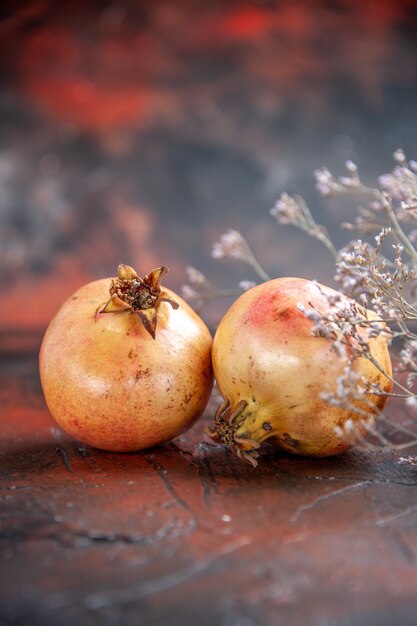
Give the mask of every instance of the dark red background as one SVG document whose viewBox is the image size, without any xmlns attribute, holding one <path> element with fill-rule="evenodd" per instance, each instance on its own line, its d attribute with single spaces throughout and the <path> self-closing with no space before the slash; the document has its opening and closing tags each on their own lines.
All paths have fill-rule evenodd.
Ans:
<svg viewBox="0 0 417 626">
<path fill-rule="evenodd" d="M 366 0 L 359 2 L 298 2 L 186 1 L 56 2 L 41 0 L 30 2 L 3 2 L 0 29 L 1 75 L 0 95 L 1 131 L 0 175 L 2 192 L 0 202 L 2 307 L 1 328 L 23 327 L 41 332 L 63 298 L 88 279 L 114 274 L 118 262 L 131 263 L 142 273 L 163 262 L 172 269 L 167 284 L 177 290 L 185 280 L 184 266 L 191 264 L 202 268 L 218 286 L 234 286 L 240 278 L 254 279 L 250 271 L 228 261 L 222 268 L 209 257 L 211 245 L 227 227 L 241 229 L 271 275 L 298 274 L 330 282 L 333 274 L 332 261 L 317 243 L 275 225 L 267 212 L 283 189 L 304 193 L 320 219 L 328 225 L 339 243 L 347 239 L 338 227 L 349 209 L 322 203 L 314 193 L 311 171 L 325 163 L 341 174 L 346 157 L 359 161 L 363 176 L 371 180 L 391 166 L 391 151 L 400 146 L 416 158 L 417 128 L 415 113 L 417 103 L 416 24 L 414 0 Z M 212 326 L 226 305 L 219 303 L 205 313 Z"/>
</svg>

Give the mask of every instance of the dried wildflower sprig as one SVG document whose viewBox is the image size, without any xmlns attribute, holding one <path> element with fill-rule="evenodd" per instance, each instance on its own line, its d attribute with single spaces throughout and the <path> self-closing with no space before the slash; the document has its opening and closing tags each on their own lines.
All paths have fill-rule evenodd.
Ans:
<svg viewBox="0 0 417 626">
<path fill-rule="evenodd" d="M 191 266 L 187 266 L 186 271 L 189 283 L 182 285 L 181 289 L 183 298 L 190 302 L 196 310 L 200 310 L 206 302 L 214 299 L 231 296 L 236 296 L 242 293 L 243 288 L 237 289 L 220 289 L 215 287 L 202 272 Z"/>
<path fill-rule="evenodd" d="M 332 393 L 327 392 L 322 394 L 323 399 L 331 405 L 341 407 L 350 412 L 356 413 L 358 419 L 346 421 L 343 427 L 337 427 L 337 434 L 350 444 L 362 444 L 365 448 L 388 447 L 402 449 L 415 444 L 417 436 L 415 431 L 395 422 L 382 410 L 375 418 L 375 402 L 371 401 L 371 396 L 391 396 L 405 401 L 408 406 L 417 407 L 417 397 L 413 383 L 417 377 L 417 366 L 414 357 L 417 352 L 417 343 L 404 337 L 404 332 L 391 330 L 386 323 L 393 322 L 398 324 L 401 320 L 397 318 L 381 320 L 376 318 L 365 308 L 352 300 L 346 300 L 341 294 L 327 295 L 321 290 L 323 296 L 327 298 L 330 310 L 324 315 L 312 307 L 306 308 L 299 304 L 299 308 L 313 323 L 312 332 L 318 336 L 327 337 L 332 343 L 334 348 L 342 358 L 347 360 L 349 364 L 337 381 L 336 390 Z M 400 361 L 401 365 L 393 376 L 382 367 L 372 354 L 369 340 L 381 336 L 389 339 L 397 336 L 404 340 L 408 349 L 403 350 Z M 385 392 L 376 384 L 359 375 L 353 367 L 357 358 L 366 358 L 393 384 L 393 392 Z M 381 429 L 382 424 L 395 430 L 395 441 L 384 434 Z M 394 375 L 400 373 L 409 372 L 405 385 Z"/>
<path fill-rule="evenodd" d="M 257 260 L 248 243 L 239 231 L 230 229 L 223 234 L 222 234 L 218 242 L 214 244 L 211 252 L 212 257 L 217 259 L 222 258 L 230 258 L 239 260 L 250 265 L 263 281 L 268 281 L 270 277 Z"/>
<path fill-rule="evenodd" d="M 334 394 L 326 394 L 326 401 L 360 414 L 360 419 L 355 422 L 348 420 L 338 434 L 353 443 L 361 443 L 366 447 L 387 447 L 404 448 L 417 443 L 417 431 L 395 421 L 383 411 L 377 416 L 366 410 L 366 395 L 390 395 L 403 402 L 409 409 L 417 410 L 417 248 L 417 161 L 407 161 L 403 151 L 399 149 L 393 155 L 395 164 L 392 171 L 379 177 L 377 186 L 372 187 L 362 183 L 357 166 L 351 161 L 346 162 L 346 175 L 337 178 L 325 167 L 315 170 L 316 188 L 323 197 L 355 196 L 361 201 L 354 222 L 343 222 L 344 228 L 359 235 L 337 251 L 325 227 L 317 223 L 303 198 L 283 193 L 270 212 L 280 224 L 294 226 L 318 240 L 329 250 L 336 262 L 335 279 L 342 293 L 358 300 L 360 304 L 353 302 L 347 306 L 345 300 L 332 295 L 330 305 L 331 313 L 325 316 L 312 309 L 305 310 L 304 314 L 314 322 L 313 332 L 329 338 L 338 352 L 349 359 L 350 364 L 338 381 L 337 389 Z M 258 262 L 243 236 L 238 231 L 228 230 L 213 247 L 212 254 L 214 258 L 234 258 L 249 264 L 263 281 L 269 278 Z M 387 373 L 373 357 L 367 340 L 359 330 L 366 327 L 368 340 L 389 332 L 390 338 L 400 345 L 393 374 Z M 221 295 L 234 295 L 237 290 L 217 290 L 196 270 L 188 271 L 191 286 L 184 286 L 184 296 L 204 300 Z M 352 366 L 356 358 L 366 358 L 393 382 L 393 392 L 387 394 L 370 382 L 358 377 Z M 373 311 L 381 320 L 367 318 L 366 309 Z M 240 289 L 249 288 L 255 284 L 250 281 L 242 281 Z M 381 426 L 385 426 L 389 433 L 382 432 Z"/>
<path fill-rule="evenodd" d="M 330 239 L 327 229 L 323 226 L 318 224 L 314 219 L 309 208 L 301 195 L 291 196 L 284 192 L 280 197 L 273 208 L 270 210 L 270 214 L 275 217 L 278 223 L 286 225 L 293 225 L 304 231 L 309 235 L 321 241 L 329 250 L 336 259 L 338 255 L 337 250 Z"/>
<path fill-rule="evenodd" d="M 346 228 L 367 234 L 383 230 L 387 227 L 391 227 L 390 233 L 395 240 L 403 245 L 410 258 L 417 262 L 417 252 L 409 238 L 401 226 L 401 222 L 409 222 L 417 218 L 417 213 L 415 209 L 417 205 L 417 174 L 408 163 L 402 150 L 395 150 L 393 157 L 397 164 L 391 173 L 382 175 L 379 179 L 380 188 L 366 186 L 360 179 L 357 166 L 349 160 L 345 164 L 349 175 L 340 177 L 336 179 L 327 168 L 322 168 L 315 171 L 316 187 L 320 194 L 325 197 L 352 194 L 357 194 L 370 198 L 365 207 L 359 206 L 354 224 L 348 223 L 342 224 Z M 411 162 L 414 168 L 415 163 Z"/>
<path fill-rule="evenodd" d="M 395 167 L 392 172 L 379 177 L 379 188 L 368 187 L 361 182 L 357 167 L 351 162 L 346 163 L 349 176 L 336 179 L 326 167 L 315 172 L 317 189 L 324 197 L 352 194 L 359 194 L 368 199 L 365 206 L 359 206 L 354 223 L 344 223 L 344 227 L 365 237 L 373 236 L 372 242 L 363 239 L 351 240 L 336 256 L 337 268 L 335 278 L 344 293 L 359 298 L 363 306 L 374 311 L 385 324 L 361 318 L 360 311 L 339 309 L 336 315 L 326 317 L 314 312 L 315 320 L 314 332 L 330 337 L 335 348 L 345 354 L 347 344 L 351 351 L 351 365 L 357 357 L 367 358 L 391 380 L 394 387 L 391 395 L 403 400 L 407 406 L 417 410 L 417 324 L 417 253 L 414 243 L 417 239 L 417 230 L 410 230 L 417 217 L 417 164 L 413 161 L 408 163 L 402 150 L 394 152 Z M 336 393 L 325 397 L 329 403 L 360 413 L 361 417 L 356 424 L 348 421 L 338 435 L 356 443 L 360 442 L 365 445 L 404 448 L 417 443 L 417 432 L 392 420 L 385 412 L 381 412 L 377 419 L 365 409 L 356 407 L 355 401 L 369 394 L 378 395 L 383 393 L 365 381 L 357 381 L 351 366 L 340 378 Z M 393 376 L 384 371 L 372 356 L 368 343 L 357 331 L 368 324 L 370 338 L 386 332 L 389 325 L 392 339 L 400 340 L 403 345 Z M 394 429 L 394 438 L 386 436 L 381 430 L 381 424 Z M 305 224 L 296 220 L 290 223 L 306 231 Z M 398 442 L 399 433 L 403 438 Z"/>
<path fill-rule="evenodd" d="M 220 289 L 216 287 L 195 267 L 187 266 L 186 271 L 189 283 L 182 286 L 182 294 L 185 299 L 192 303 L 197 310 L 202 308 L 203 304 L 207 301 L 222 297 L 235 296 L 239 295 L 243 292 L 248 290 L 256 285 L 256 281 L 244 280 L 239 283 L 239 288 L 231 289 Z M 211 256 L 216 259 L 227 258 L 235 259 L 250 265 L 263 282 L 271 278 L 258 262 L 247 241 L 237 230 L 227 230 L 213 246 Z"/>
</svg>

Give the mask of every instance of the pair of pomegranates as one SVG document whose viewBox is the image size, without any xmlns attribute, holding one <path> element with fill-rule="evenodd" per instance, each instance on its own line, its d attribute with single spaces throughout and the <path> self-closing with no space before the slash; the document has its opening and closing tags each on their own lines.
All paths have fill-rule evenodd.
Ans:
<svg viewBox="0 0 417 626">
<path fill-rule="evenodd" d="M 117 278 L 98 280 L 82 287 L 64 303 L 47 329 L 40 352 L 40 374 L 47 405 L 60 426 L 78 440 L 99 448 L 116 451 L 132 451 L 144 449 L 171 439 L 189 427 L 204 410 L 212 388 L 213 370 L 220 391 L 225 400 L 208 432 L 214 440 L 224 443 L 240 456 L 256 465 L 257 448 L 267 439 L 296 454 L 326 456 L 342 452 L 352 445 L 335 434 L 349 419 L 358 422 L 362 403 L 358 400 L 359 412 L 329 405 L 322 397 L 323 392 L 333 393 L 350 357 L 335 350 L 332 340 L 312 334 L 313 323 L 300 309 L 300 304 L 324 314 L 330 308 L 328 297 L 337 292 L 303 278 L 281 278 L 269 281 L 247 291 L 233 304 L 220 323 L 213 342 L 205 324 L 186 302 L 160 284 L 168 268 L 160 267 L 141 279 L 130 266 L 120 264 Z M 354 371 L 386 392 L 391 390 L 391 381 L 365 357 L 353 360 Z M 373 356 L 387 374 L 392 373 L 387 339 L 382 336 L 368 337 L 366 328 L 358 332 L 367 339 Z M 386 396 L 370 395 L 362 408 L 377 414 L 385 402 Z"/>
</svg>

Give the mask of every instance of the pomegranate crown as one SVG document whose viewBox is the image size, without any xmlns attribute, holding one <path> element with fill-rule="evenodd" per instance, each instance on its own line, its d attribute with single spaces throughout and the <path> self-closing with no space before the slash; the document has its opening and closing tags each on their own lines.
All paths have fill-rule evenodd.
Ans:
<svg viewBox="0 0 417 626">
<path fill-rule="evenodd" d="M 168 293 L 162 290 L 160 285 L 162 277 L 167 274 L 168 269 L 165 265 L 153 270 L 141 279 L 131 265 L 119 264 L 117 277 L 111 280 L 109 300 L 98 309 L 97 314 L 129 312 L 136 315 L 140 319 L 148 333 L 155 339 L 157 323 L 157 314 L 159 306 L 162 301 L 168 302 L 174 309 L 178 309 L 179 305 L 175 300 L 171 299 Z"/>
</svg>

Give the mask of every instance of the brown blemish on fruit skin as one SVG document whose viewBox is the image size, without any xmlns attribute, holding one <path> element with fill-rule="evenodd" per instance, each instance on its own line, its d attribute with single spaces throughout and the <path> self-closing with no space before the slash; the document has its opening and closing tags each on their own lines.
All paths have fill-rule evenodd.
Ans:
<svg viewBox="0 0 417 626">
<path fill-rule="evenodd" d="M 150 376 L 151 376 L 152 373 L 150 368 L 143 369 L 139 368 L 135 371 L 134 378 L 134 384 L 136 385 L 140 379 L 146 378 Z"/>
<path fill-rule="evenodd" d="M 288 307 L 282 311 L 278 311 L 273 314 L 273 321 L 279 321 L 277 320 L 284 322 L 294 317 L 294 310 L 292 307 Z"/>
</svg>

